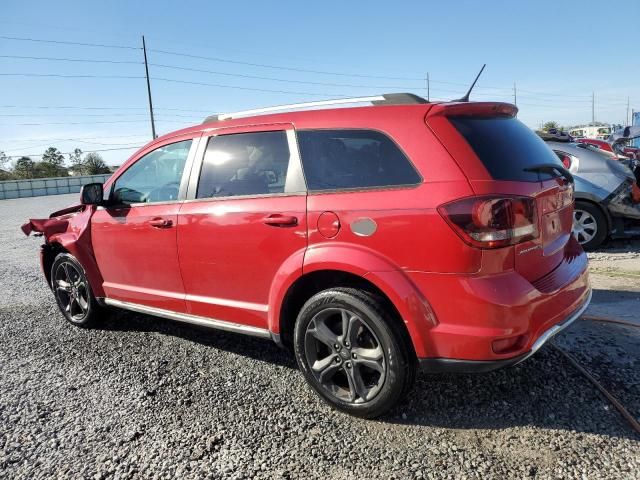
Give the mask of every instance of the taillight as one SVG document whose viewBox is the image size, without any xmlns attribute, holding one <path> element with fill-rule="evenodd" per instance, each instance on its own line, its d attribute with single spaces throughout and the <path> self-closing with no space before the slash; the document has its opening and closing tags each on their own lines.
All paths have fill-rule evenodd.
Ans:
<svg viewBox="0 0 640 480">
<path fill-rule="evenodd" d="M 529 197 L 493 196 L 479 196 L 460 199 L 440 206 L 438 211 L 464 241 L 472 246 L 480 248 L 498 248 L 516 244 L 533 239 L 538 237 L 536 206 L 535 200 Z"/>
<path fill-rule="evenodd" d="M 558 157 L 561 161 L 565 169 L 566 169 L 571 173 L 577 173 L 579 166 L 579 157 L 560 151 L 556 150 L 555 152 Z"/>
</svg>

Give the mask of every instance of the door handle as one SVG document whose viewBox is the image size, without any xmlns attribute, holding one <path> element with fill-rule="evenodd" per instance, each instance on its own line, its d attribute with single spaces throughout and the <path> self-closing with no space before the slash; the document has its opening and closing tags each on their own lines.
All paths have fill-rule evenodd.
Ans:
<svg viewBox="0 0 640 480">
<path fill-rule="evenodd" d="M 284 215 L 278 214 L 273 214 L 264 218 L 263 221 L 266 225 L 282 227 L 289 226 L 293 226 L 297 225 L 298 221 L 297 217 L 293 216 Z"/>
<path fill-rule="evenodd" d="M 155 218 L 151 220 L 150 219 L 149 223 L 152 227 L 159 228 L 168 228 L 173 226 L 173 221 L 169 219 L 157 218 Z"/>
</svg>

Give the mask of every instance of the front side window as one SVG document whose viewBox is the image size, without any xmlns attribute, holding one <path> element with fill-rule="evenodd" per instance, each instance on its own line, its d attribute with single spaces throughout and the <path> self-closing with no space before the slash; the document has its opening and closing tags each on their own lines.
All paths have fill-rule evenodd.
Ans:
<svg viewBox="0 0 640 480">
<path fill-rule="evenodd" d="M 186 160 L 191 146 L 192 139 L 163 146 L 143 156 L 130 167 L 115 181 L 113 189 L 113 200 L 118 203 L 128 204 L 173 201 L 178 199 L 180 184 Z"/>
<path fill-rule="evenodd" d="M 309 190 L 314 191 L 386 187 L 420 184 L 421 178 L 406 156 L 391 139 L 381 132 L 370 130 L 302 130 L 297 133 L 305 176 Z"/>
<path fill-rule="evenodd" d="M 206 198 L 236 196 L 276 194 L 284 192 L 290 155 L 286 134 L 284 131 L 269 131 L 223 135 L 211 137 L 208 143 L 201 171 L 196 198 Z"/>
</svg>

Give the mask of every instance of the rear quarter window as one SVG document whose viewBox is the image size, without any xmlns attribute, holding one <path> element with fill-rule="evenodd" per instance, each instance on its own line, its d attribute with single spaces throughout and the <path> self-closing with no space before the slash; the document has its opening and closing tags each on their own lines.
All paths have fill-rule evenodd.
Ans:
<svg viewBox="0 0 640 480">
<path fill-rule="evenodd" d="M 554 153 L 537 134 L 517 119 L 509 117 L 497 118 L 471 117 L 451 117 L 450 121 L 467 142 L 481 161 L 493 179 L 511 181 L 538 181 L 553 178 L 550 174 L 546 173 L 525 171 L 527 168 L 542 164 L 556 163 L 562 168 L 562 164 Z"/>
<path fill-rule="evenodd" d="M 299 130 L 297 134 L 307 186 L 310 191 L 320 191 L 350 189 L 359 189 L 416 185 L 422 181 L 420 176 L 404 153 L 400 149 L 387 135 L 377 131 L 364 130 Z"/>
</svg>

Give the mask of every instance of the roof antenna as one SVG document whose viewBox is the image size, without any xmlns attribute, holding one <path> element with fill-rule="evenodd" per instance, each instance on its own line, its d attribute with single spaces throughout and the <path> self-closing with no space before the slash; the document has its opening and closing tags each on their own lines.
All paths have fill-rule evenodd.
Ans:
<svg viewBox="0 0 640 480">
<path fill-rule="evenodd" d="M 475 79 L 467 92 L 462 98 L 453 101 L 458 102 L 469 102 L 469 97 L 471 92 L 475 86 L 479 78 L 486 66 L 486 64 L 484 64 Z"/>
</svg>

